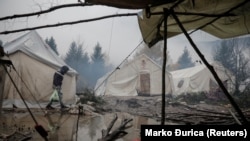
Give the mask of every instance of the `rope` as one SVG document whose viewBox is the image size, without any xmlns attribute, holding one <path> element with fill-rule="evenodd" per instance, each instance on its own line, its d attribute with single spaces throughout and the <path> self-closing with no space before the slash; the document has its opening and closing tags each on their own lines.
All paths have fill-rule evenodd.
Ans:
<svg viewBox="0 0 250 141">
<path fill-rule="evenodd" d="M 108 78 L 105 78 L 101 84 L 94 90 L 94 92 L 99 89 L 100 86 L 114 73 L 125 61 L 126 60 L 127 60 L 130 55 L 145 41 L 142 40 L 137 46 L 133 51 L 132 49 L 132 51 L 119 65 L 115 68 L 116 69 L 112 71 L 107 77 Z M 146 39 L 154 30 L 154 29 L 158 27 L 160 25 L 156 25 L 155 28 L 154 26 L 150 32 L 149 31 L 145 38 Z"/>
<path fill-rule="evenodd" d="M 112 37 L 113 33 L 113 29 L 114 19 L 113 17 L 112 20 L 111 30 L 109 43 L 108 56 L 109 56 L 111 45 Z"/>
<path fill-rule="evenodd" d="M 44 114 L 46 113 L 42 108 L 39 102 L 36 98 L 32 93 L 28 86 L 27 85 L 19 74 L 13 64 L 12 66 L 17 75 L 21 80 L 21 81 L 27 89 L 38 105 L 40 109 L 41 109 Z M 7 55 L 7 56 L 11 62 L 11 58 Z"/>
<path fill-rule="evenodd" d="M 27 104 L 18 88 L 13 79 L 9 73 L 5 65 L 3 65 L 3 67 L 10 79 L 18 93 L 23 102 L 24 102 L 25 106 L 27 109 L 32 118 L 36 125 L 35 128 L 40 135 L 46 140 L 44 141 L 48 141 L 47 137 L 48 135 L 47 131 L 45 131 L 45 129 L 40 125 L 38 123 L 30 109 Z"/>
<path fill-rule="evenodd" d="M 21 93 L 18 88 L 13 79 L 9 73 L 5 65 L 3 65 L 4 68 L 6 72 L 14 86 L 17 91 L 17 92 L 24 103 L 26 108 L 28 109 L 28 111 L 30 114 L 35 123 L 38 124 L 38 123 L 35 118 L 27 104 L 24 99 Z"/>
<path fill-rule="evenodd" d="M 128 56 L 129 58 L 131 54 L 144 42 L 142 40 L 135 49 L 134 48 L 130 54 L 129 52 L 129 55 L 114 69 L 116 70 L 114 70 L 104 79 L 102 83 L 100 83 L 100 84 L 94 91 L 94 92 L 99 89 L 102 84 L 116 71 L 128 58 Z"/>
</svg>

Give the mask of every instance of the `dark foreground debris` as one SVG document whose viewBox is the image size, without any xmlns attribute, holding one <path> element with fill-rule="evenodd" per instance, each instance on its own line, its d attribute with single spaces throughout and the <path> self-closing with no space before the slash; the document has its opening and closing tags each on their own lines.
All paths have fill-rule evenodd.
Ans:
<svg viewBox="0 0 250 141">
<path fill-rule="evenodd" d="M 132 127 L 130 126 L 126 126 L 127 124 L 133 120 L 134 119 L 126 119 L 122 120 L 121 125 L 110 133 L 111 130 L 113 126 L 117 119 L 118 119 L 117 115 L 116 113 L 113 119 L 110 123 L 107 129 L 105 130 L 104 128 L 102 131 L 102 138 L 97 140 L 100 141 L 111 141 L 115 140 L 119 138 L 121 138 L 127 134 L 126 130 L 125 132 L 126 129 Z"/>
<path fill-rule="evenodd" d="M 165 118 L 166 124 L 183 125 L 225 125 L 240 124 L 241 122 L 240 118 L 229 104 L 219 104 L 209 103 L 202 101 L 198 102 L 194 104 L 190 104 L 183 101 L 175 101 L 166 99 L 166 109 L 165 107 L 166 116 Z M 160 121 L 161 117 L 161 101 L 160 97 L 105 97 L 106 105 L 102 107 L 107 111 L 112 112 L 125 112 L 134 115 L 146 117 L 156 119 L 154 120 Z M 250 121 L 250 110 L 246 108 L 242 110 L 247 119 Z"/>
</svg>

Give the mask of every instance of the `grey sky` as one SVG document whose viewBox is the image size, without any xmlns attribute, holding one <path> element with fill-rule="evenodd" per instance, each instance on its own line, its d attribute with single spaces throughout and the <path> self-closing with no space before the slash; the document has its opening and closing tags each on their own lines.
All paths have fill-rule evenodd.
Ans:
<svg viewBox="0 0 250 141">
<path fill-rule="evenodd" d="M 36 31 L 44 38 L 53 36 L 56 41 L 58 50 L 61 55 L 63 55 L 67 52 L 71 42 L 74 41 L 82 43 L 87 52 L 91 53 L 97 42 L 103 47 L 103 51 L 109 56 L 110 62 L 116 65 L 120 64 L 121 61 L 127 57 L 132 50 L 137 47 L 142 40 L 142 38 L 136 16 L 132 17 L 119 17 L 86 23 L 82 23 L 74 25 L 69 25 L 57 27 L 40 29 Z M 104 6 L 91 6 L 87 7 L 82 7 L 66 8 L 54 11 L 43 15 L 4 21 L 0 21 L 0 31 L 10 30 L 28 27 L 31 27 L 44 25 L 60 23 L 67 21 L 73 21 L 94 18 L 119 13 L 139 12 L 139 10 L 130 10 L 120 9 Z M 77 0 L 21 0 L 23 1 L 15 0 L 0 0 L 0 17 L 8 16 L 16 14 L 35 12 L 47 9 L 52 6 L 65 3 L 76 3 Z M 189 46 L 188 41 L 181 35 L 168 40 L 168 47 L 170 55 L 174 62 L 182 52 L 184 46 Z M 205 33 L 198 32 L 193 35 L 195 41 L 205 41 L 214 40 L 217 39 Z M 0 35 L 0 38 L 4 43 L 12 40 L 28 32 L 29 31 L 4 35 Z M 190 47 L 189 49 L 195 58 L 195 54 Z"/>
</svg>

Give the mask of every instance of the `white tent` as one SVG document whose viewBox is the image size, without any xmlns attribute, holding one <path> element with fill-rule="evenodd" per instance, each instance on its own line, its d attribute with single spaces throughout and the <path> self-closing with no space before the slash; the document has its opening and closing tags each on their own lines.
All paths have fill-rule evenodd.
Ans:
<svg viewBox="0 0 250 141">
<path fill-rule="evenodd" d="M 5 59 L 11 60 L 13 64 L 14 68 L 10 67 L 7 67 L 10 74 L 26 102 L 27 102 L 30 107 L 37 107 L 39 103 L 48 102 L 53 90 L 52 87 L 53 76 L 55 71 L 59 70 L 61 66 L 66 65 L 66 63 L 57 55 L 54 52 L 43 40 L 36 31 L 32 31 L 28 33 L 5 45 L 4 48 L 5 53 L 9 55 Z M 9 107 L 13 105 L 24 109 L 24 104 L 21 99 L 18 93 L 10 79 L 6 74 L 5 80 L 0 83 L 4 83 L 3 98 L 3 107 Z M 64 77 L 62 89 L 63 95 L 63 100 L 66 104 L 74 100 L 75 95 L 76 91 L 76 82 L 77 72 L 71 68 L 69 71 Z"/>
<path fill-rule="evenodd" d="M 219 87 L 213 76 L 206 66 L 202 64 L 203 65 L 200 65 L 184 69 L 174 71 L 170 72 L 172 75 L 175 90 L 174 95 L 176 96 L 182 94 L 188 93 L 205 92 L 211 92 L 219 89 Z M 227 90 L 232 90 L 232 86 L 234 79 L 234 78 L 230 71 L 225 68 L 221 65 L 217 63 L 212 64 L 215 70 L 219 77 L 227 88 L 229 89 Z"/>
<path fill-rule="evenodd" d="M 102 95 L 127 96 L 134 96 L 141 95 L 148 96 L 161 95 L 162 93 L 162 70 L 160 66 L 154 62 L 154 61 L 144 54 L 135 58 L 129 62 L 112 72 L 107 74 L 98 80 L 95 89 L 95 94 L 99 96 Z M 166 94 L 172 94 L 173 90 L 173 85 L 171 76 L 169 72 L 166 72 Z"/>
</svg>

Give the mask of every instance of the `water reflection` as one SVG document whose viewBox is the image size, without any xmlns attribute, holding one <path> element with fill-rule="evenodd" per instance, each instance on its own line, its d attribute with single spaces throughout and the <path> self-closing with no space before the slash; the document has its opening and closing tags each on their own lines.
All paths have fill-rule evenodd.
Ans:
<svg viewBox="0 0 250 141">
<path fill-rule="evenodd" d="M 76 140 L 80 141 L 84 139 L 84 140 L 89 141 L 97 141 L 97 139 L 101 137 L 101 131 L 104 127 L 103 119 L 102 116 L 94 116 L 96 117 L 86 118 L 80 118 L 79 123 L 78 131 L 76 136 L 77 136 Z"/>
<path fill-rule="evenodd" d="M 78 119 L 78 115 L 63 114 L 59 112 L 52 113 L 45 116 L 42 112 L 36 112 L 35 117 L 40 125 L 42 125 L 48 133 L 48 137 L 49 141 L 97 141 L 102 135 L 102 129 L 106 129 L 108 125 L 114 117 L 114 113 L 108 113 L 104 115 L 87 116 L 81 115 Z M 45 141 L 34 129 L 35 124 L 31 117 L 27 112 L 15 113 L 8 112 L 1 114 L 0 119 L 1 123 L 0 124 L 0 135 L 9 135 L 16 131 L 23 134 L 27 133 L 31 133 L 32 139 L 30 140 L 39 141 Z M 129 133 L 118 141 L 132 141 L 140 138 L 140 128 L 141 124 L 160 124 L 153 119 L 148 118 L 144 117 L 131 115 L 126 113 L 118 113 L 118 118 L 113 127 L 111 131 L 117 128 L 121 123 L 123 119 L 127 118 L 131 118 L 134 120 L 130 123 L 131 127 L 125 130 Z M 0 141 L 5 140 L 2 138 L 0 138 Z"/>
<path fill-rule="evenodd" d="M 61 120 L 63 116 L 63 114 L 58 115 L 60 116 L 56 115 L 53 115 L 49 114 L 45 116 L 48 122 L 48 130 L 49 128 L 48 135 L 50 140 L 57 141 L 59 140 L 59 134 L 58 134 L 61 124 Z M 54 117 L 54 116 L 58 116 L 59 117 Z"/>
</svg>

